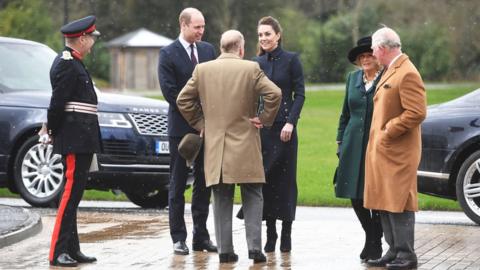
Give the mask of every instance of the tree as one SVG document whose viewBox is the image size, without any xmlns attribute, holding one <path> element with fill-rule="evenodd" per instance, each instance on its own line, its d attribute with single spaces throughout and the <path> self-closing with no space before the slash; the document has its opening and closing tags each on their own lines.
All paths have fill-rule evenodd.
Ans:
<svg viewBox="0 0 480 270">
<path fill-rule="evenodd" d="M 48 12 L 47 7 L 40 2 L 35 0 L 17 0 L 13 1 L 10 1 L 4 9 L 0 11 L 0 35 L 5 36 L 28 39 L 47 44 L 53 47 L 58 47 L 62 45 L 58 39 L 59 34 L 52 31 L 52 19 Z"/>
</svg>

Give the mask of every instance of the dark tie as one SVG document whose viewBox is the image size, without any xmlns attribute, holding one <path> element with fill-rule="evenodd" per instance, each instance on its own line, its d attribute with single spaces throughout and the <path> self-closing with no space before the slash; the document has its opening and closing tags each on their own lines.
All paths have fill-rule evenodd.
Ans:
<svg viewBox="0 0 480 270">
<path fill-rule="evenodd" d="M 191 60 L 194 66 L 198 63 L 197 58 L 196 58 L 194 49 L 194 45 L 193 42 L 190 46 L 191 50 Z"/>
</svg>

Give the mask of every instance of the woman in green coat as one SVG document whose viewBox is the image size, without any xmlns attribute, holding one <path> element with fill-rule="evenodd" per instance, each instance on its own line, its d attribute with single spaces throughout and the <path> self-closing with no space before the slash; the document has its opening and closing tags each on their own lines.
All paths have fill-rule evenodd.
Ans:
<svg viewBox="0 0 480 270">
<path fill-rule="evenodd" d="M 363 207 L 364 177 L 365 153 L 369 137 L 369 133 L 373 109 L 373 98 L 376 86 L 382 74 L 382 70 L 372 53 L 371 46 L 371 36 L 358 39 L 357 46 L 350 50 L 347 58 L 360 69 L 349 74 L 346 85 L 346 91 L 342 113 L 340 117 L 337 138 L 339 163 L 335 177 L 335 192 L 337 197 L 351 199 L 352 206 L 366 234 L 365 244 L 360 256 L 361 260 L 376 259 L 381 258 L 382 252 L 381 240 L 382 230 L 379 215 L 377 211 L 367 209 Z"/>
</svg>

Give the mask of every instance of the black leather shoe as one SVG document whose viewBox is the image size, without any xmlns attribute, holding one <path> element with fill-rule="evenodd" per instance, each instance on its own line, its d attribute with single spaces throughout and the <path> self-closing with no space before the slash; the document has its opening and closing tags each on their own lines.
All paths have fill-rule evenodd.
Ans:
<svg viewBox="0 0 480 270">
<path fill-rule="evenodd" d="M 387 269 L 395 270 L 399 270 L 414 269 L 416 268 L 418 264 L 417 260 L 398 259 L 398 258 L 386 264 Z"/>
<path fill-rule="evenodd" d="M 174 254 L 179 255 L 187 255 L 189 254 L 189 250 L 185 242 L 186 241 L 177 241 L 179 242 L 175 242 L 173 246 L 174 252 Z"/>
<path fill-rule="evenodd" d="M 202 251 L 213 252 L 217 252 L 217 248 L 213 243 L 211 240 L 203 240 L 205 241 L 198 242 L 194 242 L 192 245 L 192 249 L 195 251 Z"/>
<path fill-rule="evenodd" d="M 66 253 L 62 253 L 56 258 L 52 261 L 50 261 L 50 265 L 56 266 L 69 267 L 76 267 L 78 264 L 78 262 L 72 258 Z"/>
<path fill-rule="evenodd" d="M 230 263 L 237 262 L 238 260 L 238 255 L 232 252 L 233 253 L 225 253 L 219 254 L 219 259 L 220 263 Z"/>
<path fill-rule="evenodd" d="M 79 251 L 74 254 L 70 254 L 70 257 L 77 261 L 79 263 L 91 263 L 96 261 L 98 260 L 94 257 L 87 256 L 85 255 L 80 251 Z"/>
<path fill-rule="evenodd" d="M 395 259 L 388 256 L 384 256 L 378 259 L 373 260 L 371 259 L 367 261 L 367 265 L 373 267 L 384 267 L 389 263 Z"/>
<path fill-rule="evenodd" d="M 248 254 L 249 259 L 253 259 L 254 263 L 259 263 L 266 262 L 266 260 L 267 260 L 265 256 L 261 251 L 255 250 L 253 251 L 249 251 Z"/>
</svg>

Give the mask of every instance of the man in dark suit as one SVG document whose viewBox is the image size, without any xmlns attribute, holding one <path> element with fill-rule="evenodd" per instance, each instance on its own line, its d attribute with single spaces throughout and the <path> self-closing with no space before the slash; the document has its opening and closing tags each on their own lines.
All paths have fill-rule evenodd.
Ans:
<svg viewBox="0 0 480 270">
<path fill-rule="evenodd" d="M 160 50 L 158 73 L 161 89 L 164 97 L 169 104 L 168 121 L 168 130 L 171 162 L 170 167 L 169 209 L 169 219 L 170 233 L 172 238 L 174 254 L 187 255 L 189 250 L 186 244 L 187 235 L 184 217 L 184 195 L 188 174 L 188 170 L 185 159 L 178 154 L 178 146 L 183 136 L 188 133 L 198 133 L 186 121 L 177 109 L 176 100 L 180 91 L 191 77 L 196 64 L 215 59 L 215 50 L 211 44 L 201 41 L 205 27 L 205 21 L 201 12 L 194 8 L 186 8 L 179 14 L 179 21 L 181 32 L 178 38 L 171 44 Z M 206 225 L 209 209 L 210 189 L 206 189 L 203 165 L 203 155 L 201 152 L 195 161 L 193 170 L 194 178 L 192 200 L 193 236 L 192 247 L 194 251 L 201 251 L 216 252 L 217 249 L 210 240 L 209 234 Z"/>
<path fill-rule="evenodd" d="M 100 130 L 97 115 L 97 98 L 91 78 L 82 61 L 83 57 L 89 53 L 100 33 L 95 28 L 95 16 L 89 16 L 62 26 L 61 31 L 65 38 L 65 49 L 55 58 L 50 71 L 50 78 L 52 86 L 52 94 L 48 112 L 48 122 L 39 133 L 41 143 L 53 143 L 53 152 L 63 156 L 65 164 L 65 173 L 66 183 L 58 211 L 52 236 L 49 260 L 51 265 L 70 267 L 75 267 L 79 263 L 93 263 L 97 258 L 85 256 L 80 250 L 76 219 L 78 206 L 86 186 L 88 173 L 93 157 L 93 153 L 100 152 Z"/>
</svg>

